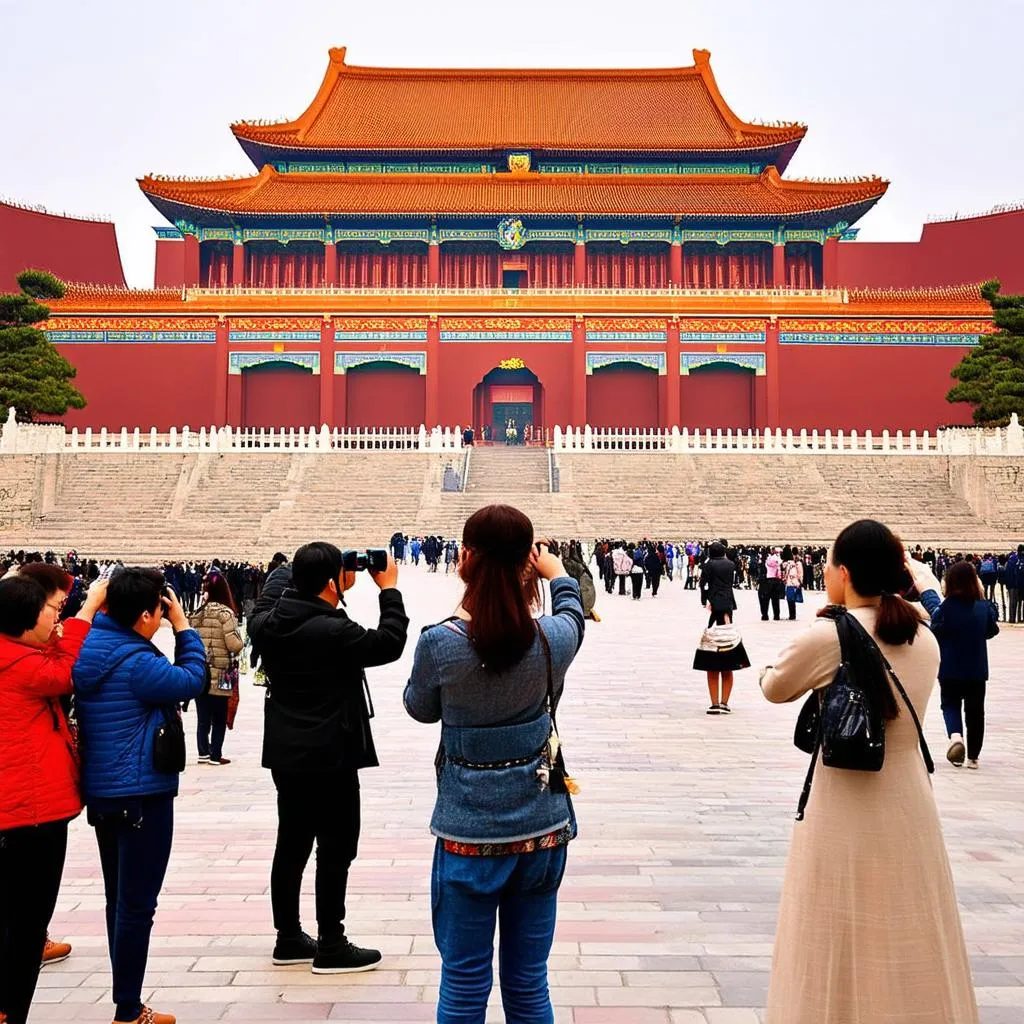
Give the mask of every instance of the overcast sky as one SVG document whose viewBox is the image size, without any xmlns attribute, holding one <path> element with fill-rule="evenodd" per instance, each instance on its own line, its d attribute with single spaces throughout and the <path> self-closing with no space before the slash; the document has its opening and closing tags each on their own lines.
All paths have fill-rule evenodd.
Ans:
<svg viewBox="0 0 1024 1024">
<path fill-rule="evenodd" d="M 114 220 L 129 284 L 151 286 L 155 224 L 164 223 L 134 182 L 147 172 L 211 176 L 253 172 L 227 126 L 239 118 L 293 118 L 309 105 L 323 77 L 329 46 L 347 45 L 349 64 L 458 67 L 654 67 L 691 65 L 693 47 L 710 49 L 720 88 L 735 112 L 747 119 L 803 121 L 810 130 L 788 172 L 790 177 L 879 174 L 893 181 L 889 193 L 861 223 L 863 239 L 915 240 L 925 220 L 1024 200 L 1024 80 L 1021 68 L 1024 0 L 764 0 L 368 0 L 175 0 L 170 4 L 128 0 L 52 0 L 42 18 L 37 3 L 0 0 L 0 154 L 0 197 Z"/>
</svg>

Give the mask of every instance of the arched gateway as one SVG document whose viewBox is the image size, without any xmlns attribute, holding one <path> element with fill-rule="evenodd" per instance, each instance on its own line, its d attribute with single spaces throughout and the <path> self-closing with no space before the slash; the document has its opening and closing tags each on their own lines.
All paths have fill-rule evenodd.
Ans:
<svg viewBox="0 0 1024 1024">
<path fill-rule="evenodd" d="M 474 422 L 480 429 L 483 439 L 501 442 L 506 441 L 506 430 L 510 422 L 515 426 L 517 443 L 523 443 L 526 436 L 541 439 L 543 435 L 543 387 L 535 373 L 525 367 L 512 368 L 497 367 L 488 372 L 474 389 L 473 402 Z"/>
</svg>

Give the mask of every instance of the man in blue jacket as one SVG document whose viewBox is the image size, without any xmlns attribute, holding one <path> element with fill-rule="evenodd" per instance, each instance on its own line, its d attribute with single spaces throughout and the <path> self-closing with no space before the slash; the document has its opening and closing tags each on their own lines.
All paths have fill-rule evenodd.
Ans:
<svg viewBox="0 0 1024 1024">
<path fill-rule="evenodd" d="M 178 772 L 159 771 L 154 763 L 155 736 L 179 715 L 179 703 L 198 696 L 206 685 L 206 655 L 198 633 L 191 629 L 178 598 L 157 569 L 126 568 L 114 573 L 107 588 L 107 613 L 97 615 L 73 671 L 82 752 L 81 783 L 90 823 L 95 827 L 104 882 L 116 1023 L 175 1024 L 173 1015 L 154 1013 L 142 1004 L 141 997 L 154 913 L 170 855 L 173 826 L 173 801 L 178 791 Z M 175 657 L 173 665 L 151 641 L 165 618 L 175 632 Z"/>
</svg>

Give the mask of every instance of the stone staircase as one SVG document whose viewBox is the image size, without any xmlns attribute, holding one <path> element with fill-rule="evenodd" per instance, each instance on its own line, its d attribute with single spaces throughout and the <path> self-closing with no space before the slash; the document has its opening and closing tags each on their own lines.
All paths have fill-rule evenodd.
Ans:
<svg viewBox="0 0 1024 1024">
<path fill-rule="evenodd" d="M 306 540 L 329 539 L 343 547 L 383 546 L 392 533 L 459 535 L 466 518 L 483 505 L 499 501 L 516 505 L 531 517 L 539 536 L 592 538 L 606 535 L 673 539 L 724 536 L 735 542 L 829 542 L 844 524 L 863 515 L 883 519 L 908 541 L 965 549 L 1004 549 L 1024 539 L 1024 494 L 1016 482 L 1021 461 L 944 457 L 711 453 L 695 455 L 648 452 L 559 454 L 561 493 L 549 493 L 547 450 L 496 447 L 471 450 L 467 491 L 441 492 L 443 470 L 452 453 L 354 451 L 150 454 L 106 452 L 0 457 L 0 549 L 67 550 L 153 563 L 169 558 L 222 556 L 266 561 L 276 549 L 290 553 Z M 980 482 L 966 490 L 957 474 L 969 472 Z"/>
</svg>

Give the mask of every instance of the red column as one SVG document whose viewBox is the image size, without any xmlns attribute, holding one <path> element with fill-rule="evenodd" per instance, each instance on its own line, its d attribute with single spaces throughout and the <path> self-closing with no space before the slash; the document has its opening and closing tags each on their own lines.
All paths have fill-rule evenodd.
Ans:
<svg viewBox="0 0 1024 1024">
<path fill-rule="evenodd" d="M 574 255 L 574 262 L 573 281 L 574 287 L 579 288 L 587 287 L 587 269 L 586 246 L 584 242 L 577 242 L 575 246 Z"/>
<path fill-rule="evenodd" d="M 213 422 L 218 426 L 228 425 L 230 418 L 228 408 L 228 322 L 225 317 L 218 320 L 216 329 L 215 356 L 214 405 Z M 240 411 L 233 426 L 240 425 Z"/>
<path fill-rule="evenodd" d="M 237 243 L 233 245 L 232 256 L 232 261 L 231 284 L 236 287 L 248 285 L 245 279 L 245 251 L 243 243 Z"/>
<path fill-rule="evenodd" d="M 327 242 L 325 246 L 324 281 L 324 285 L 328 287 L 338 286 L 338 261 L 337 246 L 335 242 Z"/>
<path fill-rule="evenodd" d="M 767 325 L 765 350 L 766 364 L 766 400 L 767 424 L 759 425 L 761 429 L 765 426 L 773 430 L 781 426 L 781 418 L 780 395 L 781 391 L 780 370 L 780 351 L 778 322 L 773 317 Z"/>
<path fill-rule="evenodd" d="M 773 248 L 772 279 L 772 287 L 778 289 L 786 287 L 786 275 L 785 244 L 775 244 Z"/>
<path fill-rule="evenodd" d="M 669 272 L 669 285 L 672 287 L 683 287 L 683 252 L 681 242 L 673 242 L 670 247 Z"/>
<path fill-rule="evenodd" d="M 828 288 L 839 287 L 839 247 L 840 243 L 838 238 L 830 238 L 825 241 L 823 248 L 822 270 L 822 288 Z"/>
<path fill-rule="evenodd" d="M 440 250 L 438 242 L 431 242 L 428 246 L 427 273 L 427 283 L 428 287 L 440 287 Z M 428 381 L 430 371 L 428 366 Z"/>
<path fill-rule="evenodd" d="M 587 414 L 586 340 L 586 323 L 582 315 L 578 315 L 573 323 L 573 331 L 571 365 L 571 421 L 569 425 L 582 428 L 586 424 Z M 544 424 L 549 427 L 554 424 Z"/>
<path fill-rule="evenodd" d="M 325 317 L 321 324 L 320 337 L 320 381 L 319 404 L 319 418 L 316 427 L 325 424 L 329 427 L 335 426 L 334 394 L 334 345 L 333 341 L 334 329 L 333 322 L 329 317 Z"/>
<path fill-rule="evenodd" d="M 666 404 L 662 418 L 661 427 L 669 429 L 681 424 L 681 406 L 680 393 L 681 389 L 680 370 L 680 333 L 678 319 L 670 318 L 667 325 L 667 340 L 666 357 L 667 361 L 666 388 Z"/>
<path fill-rule="evenodd" d="M 189 286 L 198 286 L 200 279 L 200 249 L 198 237 L 187 233 L 184 238 L 184 285 Z"/>
<path fill-rule="evenodd" d="M 425 405 L 426 427 L 428 431 L 439 424 L 440 372 L 439 362 L 440 344 L 440 324 L 436 315 L 428 317 L 427 334 L 427 364 Z M 432 244 L 431 249 L 436 250 L 437 246 Z"/>
</svg>

